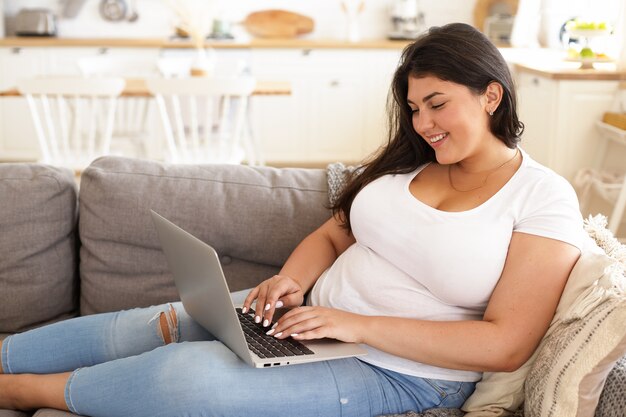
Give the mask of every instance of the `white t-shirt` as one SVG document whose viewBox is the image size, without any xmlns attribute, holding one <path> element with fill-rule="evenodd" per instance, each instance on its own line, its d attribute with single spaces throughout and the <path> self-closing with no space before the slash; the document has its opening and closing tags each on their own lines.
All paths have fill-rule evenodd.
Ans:
<svg viewBox="0 0 626 417">
<path fill-rule="evenodd" d="M 581 248 L 585 238 L 579 206 L 574 190 L 566 180 L 536 162 L 523 152 L 523 161 L 517 172 L 494 196 L 476 208 L 461 212 L 440 211 L 417 200 L 409 191 L 409 183 L 426 165 L 411 173 L 383 176 L 364 187 L 354 200 L 351 210 L 351 224 L 356 243 L 349 247 L 319 279 L 311 291 L 310 304 L 336 308 L 364 315 L 380 315 L 439 321 L 456 320 L 481 320 L 490 297 L 501 275 L 513 231 L 522 232 L 560 240 Z M 398 357 L 364 345 L 369 352 L 362 360 L 384 368 L 415 376 L 458 381 L 477 381 L 482 373 L 440 368 Z"/>
</svg>

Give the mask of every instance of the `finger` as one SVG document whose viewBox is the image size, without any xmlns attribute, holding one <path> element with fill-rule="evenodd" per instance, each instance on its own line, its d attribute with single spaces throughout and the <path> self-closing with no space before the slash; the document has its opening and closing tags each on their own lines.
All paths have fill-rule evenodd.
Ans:
<svg viewBox="0 0 626 417">
<path fill-rule="evenodd" d="M 318 327 L 318 328 L 308 331 L 301 332 L 296 334 L 291 334 L 292 338 L 299 341 L 310 340 L 321 339 L 327 337 L 326 333 L 326 329 L 323 327 Z"/>
<path fill-rule="evenodd" d="M 287 307 L 293 308 L 294 307 L 299 307 L 303 304 L 304 298 L 303 294 L 300 290 L 299 292 L 292 293 L 284 295 L 278 300 L 282 301 L 284 306 Z"/>
<path fill-rule="evenodd" d="M 290 336 L 296 338 L 307 333 L 309 337 L 315 335 L 319 338 L 324 337 L 324 333 L 325 334 L 323 321 L 318 317 L 313 317 L 313 318 L 304 320 L 286 328 L 281 331 L 277 328 L 277 332 L 274 336 L 279 339 L 284 339 Z"/>
<path fill-rule="evenodd" d="M 288 285 L 285 281 L 279 281 L 276 286 L 272 287 L 268 294 L 265 302 L 263 319 L 262 323 L 264 327 L 268 327 L 272 322 L 275 312 L 276 308 L 281 308 L 285 306 L 285 300 L 284 302 L 285 295 L 290 289 Z"/>
<path fill-rule="evenodd" d="M 259 292 L 256 304 L 254 321 L 257 323 L 261 323 L 263 316 L 264 312 L 264 308 L 266 304 L 266 300 L 268 288 L 268 284 L 259 289 Z"/>
<path fill-rule="evenodd" d="M 256 298 L 259 292 L 259 285 L 251 290 L 244 301 L 242 309 L 242 311 L 245 315 L 250 308 L 253 302 Z"/>
<path fill-rule="evenodd" d="M 286 337 L 290 335 L 311 329 L 319 325 L 319 318 L 315 311 L 310 308 L 298 308 L 288 312 L 279 320 L 275 329 L 275 335 L 282 333 Z"/>
</svg>

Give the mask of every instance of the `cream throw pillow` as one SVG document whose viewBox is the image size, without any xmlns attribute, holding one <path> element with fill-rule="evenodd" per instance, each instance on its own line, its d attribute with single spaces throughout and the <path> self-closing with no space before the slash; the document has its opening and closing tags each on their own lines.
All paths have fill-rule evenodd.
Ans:
<svg viewBox="0 0 626 417">
<path fill-rule="evenodd" d="M 626 354 L 626 298 L 613 298 L 603 302 L 582 318 L 560 323 L 548 337 L 544 338 L 538 349 L 538 355 L 526 379 L 524 413 L 525 417 L 558 417 L 562 416 L 581 417 L 593 417 L 607 376 L 617 361 Z"/>
<path fill-rule="evenodd" d="M 623 271 L 619 262 L 615 259 L 610 257 L 589 238 L 589 242 L 571 273 L 551 324 L 542 342 L 542 347 L 546 341 L 557 329 L 561 330 L 561 324 L 583 317 L 599 305 L 609 300 L 623 297 Z M 524 400 L 524 383 L 531 368 L 542 349 L 537 349 L 530 359 L 516 371 L 508 373 L 502 372 L 490 373 L 484 373 L 482 380 L 476 385 L 476 389 L 461 408 L 467 412 L 466 417 L 480 417 L 503 416 L 509 415 L 520 407 Z"/>
</svg>

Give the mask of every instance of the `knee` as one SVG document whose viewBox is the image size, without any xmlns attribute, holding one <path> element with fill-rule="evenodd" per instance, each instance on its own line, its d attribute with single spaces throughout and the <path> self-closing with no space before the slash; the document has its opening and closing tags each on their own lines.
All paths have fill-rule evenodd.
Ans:
<svg viewBox="0 0 626 417">
<path fill-rule="evenodd" d="M 158 317 L 158 323 L 156 323 L 156 329 L 158 334 L 165 344 L 176 343 L 179 339 L 179 330 L 177 313 L 172 304 L 167 304 L 168 308 L 166 311 L 162 311 L 158 313 L 154 317 L 149 323 L 156 322 Z"/>
</svg>

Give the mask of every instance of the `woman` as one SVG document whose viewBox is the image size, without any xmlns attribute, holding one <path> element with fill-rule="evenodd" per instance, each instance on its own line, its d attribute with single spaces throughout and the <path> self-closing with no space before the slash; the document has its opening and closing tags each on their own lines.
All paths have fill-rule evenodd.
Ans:
<svg viewBox="0 0 626 417">
<path fill-rule="evenodd" d="M 454 24 L 430 30 L 406 48 L 394 78 L 389 142 L 351 181 L 333 208 L 334 216 L 300 243 L 279 273 L 251 290 L 243 305 L 247 310 L 256 302 L 257 319 L 273 337 L 304 340 L 326 337 L 364 344 L 370 353 L 364 357 L 277 368 L 252 369 L 189 318 L 180 304 L 79 318 L 11 337 L 2 344 L 2 370 L 8 375 L 0 375 L 0 408 L 51 407 L 94 416 L 145 415 L 303 415 L 375 415 L 441 407 L 461 407 L 484 371 L 513 371 L 530 357 L 549 325 L 568 276 L 580 253 L 583 236 L 582 221 L 574 192 L 565 180 L 538 164 L 516 146 L 523 127 L 518 121 L 512 80 L 502 56 L 484 36 L 468 25 Z M 270 328 L 276 307 L 292 308 Z M 158 316 L 161 339 L 145 323 Z M 173 340 L 200 342 L 167 344 Z"/>
</svg>

